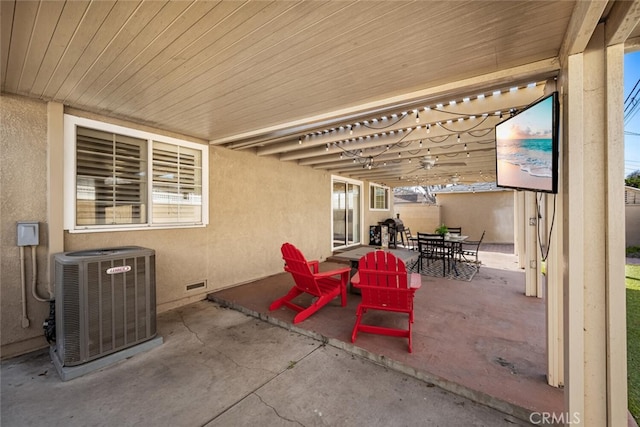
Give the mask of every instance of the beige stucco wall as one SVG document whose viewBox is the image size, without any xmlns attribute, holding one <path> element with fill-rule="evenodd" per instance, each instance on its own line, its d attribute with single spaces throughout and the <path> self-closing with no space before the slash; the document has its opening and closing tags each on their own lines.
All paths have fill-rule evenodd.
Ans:
<svg viewBox="0 0 640 427">
<path fill-rule="evenodd" d="M 409 228 L 414 238 L 418 232 L 427 233 L 432 233 L 437 226 L 441 223 L 441 207 L 438 205 L 433 205 L 418 203 L 403 203 L 394 205 L 394 210 L 396 214 L 400 214 L 400 218 L 403 222 L 404 226 Z"/>
<path fill-rule="evenodd" d="M 437 202 L 441 207 L 441 221 L 447 225 L 462 227 L 463 234 L 474 240 L 479 239 L 484 229 L 486 232 L 483 242 L 492 243 L 514 243 L 514 214 L 513 191 L 505 191 L 466 193 L 442 193 L 437 195 Z"/>
<path fill-rule="evenodd" d="M 640 205 L 625 205 L 625 214 L 626 240 L 625 244 L 627 247 L 632 246 L 640 246 Z"/>
<path fill-rule="evenodd" d="M 331 174 L 271 158 L 258 157 L 248 151 L 233 151 L 216 147 L 210 147 L 210 225 L 202 228 L 73 234 L 64 231 L 64 251 L 135 245 L 151 248 L 156 251 L 156 281 L 158 312 L 204 298 L 208 292 L 246 282 L 283 271 L 279 248 L 286 240 L 298 246 L 309 259 L 324 259 L 331 254 Z M 43 297 L 49 283 L 46 271 L 48 266 L 47 229 L 47 104 L 40 102 L 3 94 L 0 109 L 2 119 L 1 190 L 2 269 L 0 273 L 2 357 L 6 357 L 46 346 L 42 331 L 42 323 L 48 315 L 48 304 L 34 300 L 29 292 L 27 296 L 28 317 L 32 321 L 28 328 L 21 328 L 21 303 L 19 249 L 16 245 L 16 222 L 22 220 L 40 221 L 41 244 L 38 248 L 39 288 Z M 391 216 L 390 212 L 368 213 L 368 183 L 364 183 L 364 224 Z M 207 288 L 187 292 L 186 285 L 207 280 Z"/>
<path fill-rule="evenodd" d="M 37 248 L 38 285 L 48 284 L 46 268 L 48 253 L 45 243 L 47 232 L 47 150 L 47 111 L 46 104 L 15 97 L 0 96 L 0 231 L 1 256 L 0 265 L 0 315 L 2 344 L 12 342 L 23 341 L 15 350 L 19 352 L 29 349 L 38 343 L 41 347 L 46 342 L 43 337 L 42 323 L 48 315 L 49 307 L 47 303 L 37 302 L 31 295 L 31 250 L 27 247 L 25 252 L 27 303 L 27 318 L 31 321 L 28 328 L 22 328 L 22 299 L 20 251 L 16 241 L 16 222 L 21 221 L 38 221 L 40 225 L 40 244 Z M 46 285 L 38 287 L 41 297 L 48 297 Z"/>
</svg>

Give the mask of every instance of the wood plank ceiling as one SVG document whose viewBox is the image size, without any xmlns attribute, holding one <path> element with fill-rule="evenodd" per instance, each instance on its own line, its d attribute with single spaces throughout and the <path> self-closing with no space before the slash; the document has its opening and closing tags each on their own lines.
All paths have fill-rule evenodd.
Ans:
<svg viewBox="0 0 640 427">
<path fill-rule="evenodd" d="M 1 52 L 2 92 L 55 101 L 77 109 L 144 124 L 198 138 L 229 149 L 251 150 L 260 156 L 271 156 L 339 174 L 395 186 L 414 182 L 443 183 L 456 173 L 470 181 L 492 181 L 495 171 L 493 126 L 513 109 L 519 109 L 543 96 L 546 79 L 554 78 L 559 67 L 557 59 L 570 23 L 575 1 L 171 1 L 1 1 Z M 438 156 L 437 167 L 420 169 L 420 159 L 427 155 Z"/>
</svg>

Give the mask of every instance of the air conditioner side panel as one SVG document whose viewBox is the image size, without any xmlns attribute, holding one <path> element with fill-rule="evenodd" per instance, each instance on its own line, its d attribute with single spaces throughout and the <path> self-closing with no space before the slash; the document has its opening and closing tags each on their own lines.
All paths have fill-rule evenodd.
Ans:
<svg viewBox="0 0 640 427">
<path fill-rule="evenodd" d="M 55 290 L 56 322 L 56 344 L 58 357 L 63 364 L 67 361 L 75 361 L 80 360 L 80 333 L 80 297 L 81 277 L 80 264 L 65 264 L 56 259 L 55 266 L 55 280 L 56 286 Z"/>
</svg>

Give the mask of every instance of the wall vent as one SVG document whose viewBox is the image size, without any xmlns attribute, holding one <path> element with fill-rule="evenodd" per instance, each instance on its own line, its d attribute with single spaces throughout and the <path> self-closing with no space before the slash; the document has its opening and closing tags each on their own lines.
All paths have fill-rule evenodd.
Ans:
<svg viewBox="0 0 640 427">
<path fill-rule="evenodd" d="M 54 255 L 55 273 L 56 341 L 55 356 L 61 366 L 76 366 L 137 345 L 156 337 L 155 252 L 150 249 L 133 246 L 62 253 Z"/>
<path fill-rule="evenodd" d="M 191 284 L 190 284 L 186 286 L 186 290 L 189 291 L 200 289 L 203 289 L 207 287 L 207 283 L 206 281 L 203 281 Z"/>
</svg>

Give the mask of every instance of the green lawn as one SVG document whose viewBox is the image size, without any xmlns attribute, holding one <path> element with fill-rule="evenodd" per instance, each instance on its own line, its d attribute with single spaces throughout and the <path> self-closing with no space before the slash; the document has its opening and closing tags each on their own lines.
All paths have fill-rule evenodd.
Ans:
<svg viewBox="0 0 640 427">
<path fill-rule="evenodd" d="M 640 420 L 640 265 L 626 265 L 625 270 L 626 279 L 627 325 L 628 393 L 628 408 L 636 420 Z"/>
</svg>

